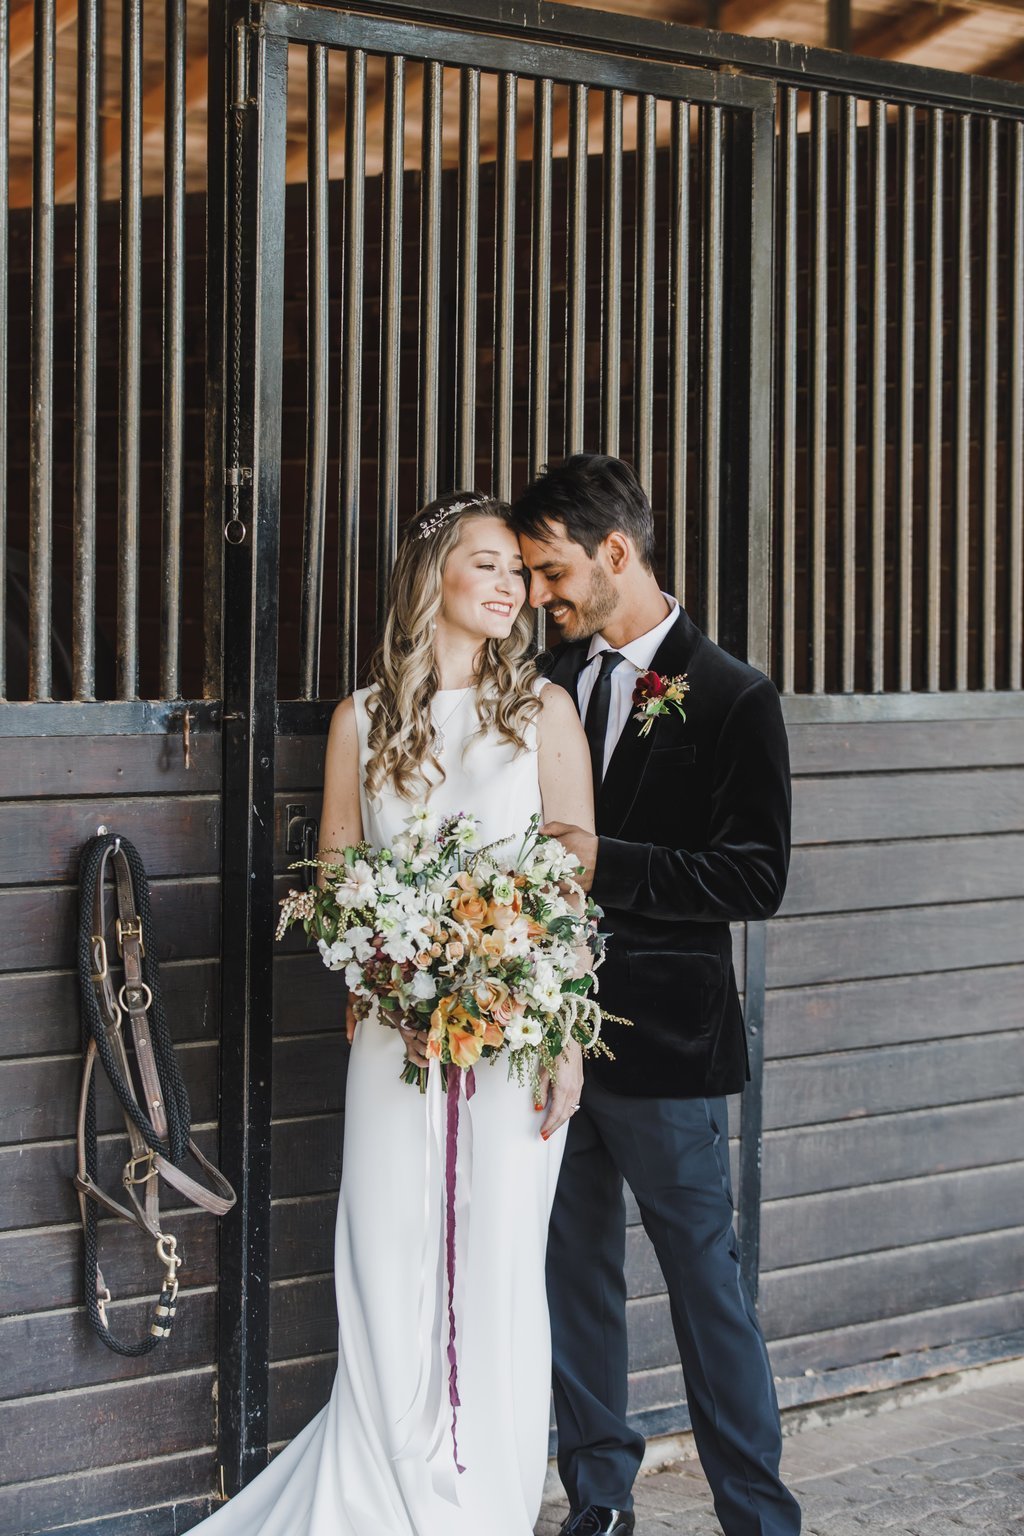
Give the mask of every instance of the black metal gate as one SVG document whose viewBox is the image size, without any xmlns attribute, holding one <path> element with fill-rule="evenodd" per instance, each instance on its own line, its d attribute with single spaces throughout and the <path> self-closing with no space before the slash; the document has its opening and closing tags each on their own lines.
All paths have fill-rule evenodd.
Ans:
<svg viewBox="0 0 1024 1536">
<path fill-rule="evenodd" d="M 224 1122 L 244 1128 L 229 1175 L 242 1189 L 242 1210 L 220 1278 L 221 1337 L 243 1341 L 221 1388 L 222 1463 L 230 1483 L 242 1481 L 289 1425 L 268 1372 L 271 1091 L 274 1028 L 314 983 L 297 955 L 271 960 L 284 827 L 317 810 L 316 761 L 332 702 L 354 686 L 385 597 L 399 523 L 443 487 L 478 485 L 507 498 L 546 460 L 585 447 L 629 454 L 665 515 L 668 579 L 711 634 L 766 668 L 769 646 L 772 203 L 774 88 L 770 82 L 683 66 L 668 57 L 636 57 L 592 15 L 592 33 L 524 39 L 513 21 L 483 17 L 439 25 L 433 6 L 410 4 L 398 16 L 269 3 L 235 29 L 232 229 L 225 590 L 225 846 L 236 867 L 226 871 L 222 1085 Z M 307 142 L 288 141 L 289 94 L 306 93 Z M 307 159 L 305 206 L 287 195 L 289 156 Z"/>
</svg>

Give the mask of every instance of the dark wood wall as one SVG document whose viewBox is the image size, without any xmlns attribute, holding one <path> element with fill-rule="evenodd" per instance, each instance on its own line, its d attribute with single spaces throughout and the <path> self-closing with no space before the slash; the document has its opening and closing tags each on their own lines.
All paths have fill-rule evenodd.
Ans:
<svg viewBox="0 0 1024 1536">
<path fill-rule="evenodd" d="M 82 1525 L 105 1536 L 135 1536 L 178 1529 L 208 1509 L 215 1482 L 217 1227 L 212 1217 L 190 1209 L 167 1219 L 186 1260 L 174 1336 L 143 1359 L 122 1358 L 99 1343 L 82 1310 L 81 1232 L 71 1180 L 81 1055 L 76 972 L 77 868 L 80 849 L 101 823 L 135 841 L 150 875 L 167 1015 L 192 1099 L 194 1134 L 207 1153 L 216 1157 L 219 1006 L 221 759 L 219 735 L 193 733 L 191 770 L 183 768 L 180 740 L 168 735 L 4 737 L 0 743 L 0 919 L 5 937 L 0 967 L 0 1526 L 7 1536 Z M 112 1330 L 134 1340 L 144 1335 L 161 1274 L 150 1239 L 126 1222 L 100 1222 L 100 1262 L 116 1302 L 109 1310 Z M 119 1111 L 105 1082 L 98 1100 L 103 1184 L 117 1196 L 127 1144 Z"/>
</svg>

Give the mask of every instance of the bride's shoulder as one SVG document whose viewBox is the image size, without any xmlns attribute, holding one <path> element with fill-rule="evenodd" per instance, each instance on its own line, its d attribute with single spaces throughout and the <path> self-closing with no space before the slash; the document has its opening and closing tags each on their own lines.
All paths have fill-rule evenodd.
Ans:
<svg viewBox="0 0 1024 1536">
<path fill-rule="evenodd" d="M 358 718 L 363 708 L 363 704 L 367 690 L 358 690 L 357 692 L 342 699 L 334 708 L 331 718 L 328 737 L 328 750 L 335 753 L 339 752 L 343 753 L 354 748 L 358 750 L 359 727 Z"/>
<path fill-rule="evenodd" d="M 547 679 L 538 678 L 538 694 L 541 705 L 541 711 L 537 721 L 538 728 L 541 738 L 549 734 L 580 728 L 580 723 L 575 704 L 570 694 L 561 686 Z"/>
</svg>

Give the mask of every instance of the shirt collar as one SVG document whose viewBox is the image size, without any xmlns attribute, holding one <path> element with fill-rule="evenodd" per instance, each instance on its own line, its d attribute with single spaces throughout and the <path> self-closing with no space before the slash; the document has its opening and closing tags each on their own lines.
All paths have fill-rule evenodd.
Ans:
<svg viewBox="0 0 1024 1536">
<path fill-rule="evenodd" d="M 657 626 L 617 649 L 639 672 L 647 671 L 663 641 L 676 622 L 679 614 L 679 604 L 671 594 L 662 593 L 669 605 L 669 612 Z M 587 665 L 602 653 L 612 648 L 602 634 L 598 633 L 591 638 L 587 659 Z"/>
</svg>

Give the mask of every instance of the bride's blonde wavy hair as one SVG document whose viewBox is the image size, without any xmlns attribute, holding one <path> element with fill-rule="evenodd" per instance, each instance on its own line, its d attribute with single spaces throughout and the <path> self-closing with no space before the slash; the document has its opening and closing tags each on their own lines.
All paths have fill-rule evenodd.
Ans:
<svg viewBox="0 0 1024 1536">
<path fill-rule="evenodd" d="M 434 622 L 442 605 L 443 573 L 449 556 L 461 539 L 463 524 L 471 518 L 488 516 L 511 528 L 509 505 L 475 493 L 449 493 L 423 507 L 406 530 L 391 577 L 389 606 L 382 639 L 369 669 L 367 793 L 375 796 L 386 782 L 391 784 L 405 798 L 429 789 L 428 765 L 444 779 L 444 770 L 435 756 L 431 704 L 439 686 L 433 641 Z M 534 686 L 537 670 L 531 654 L 532 624 L 528 604 L 523 604 L 506 639 L 488 639 L 482 646 L 476 673 L 476 706 L 480 732 L 492 728 L 521 750 L 527 746 L 526 728 L 539 712 L 540 702 Z"/>
</svg>

